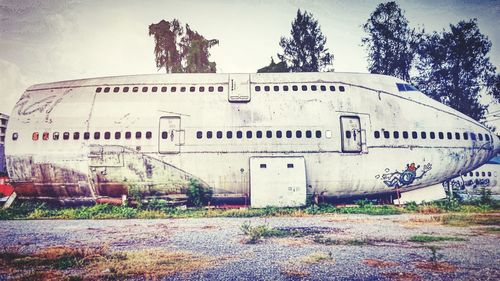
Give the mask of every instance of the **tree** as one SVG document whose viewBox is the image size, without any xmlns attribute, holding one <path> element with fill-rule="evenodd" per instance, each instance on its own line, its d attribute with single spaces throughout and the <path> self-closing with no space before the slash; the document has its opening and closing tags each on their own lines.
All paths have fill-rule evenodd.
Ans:
<svg viewBox="0 0 500 281">
<path fill-rule="evenodd" d="M 287 62 L 281 61 L 276 64 L 274 61 L 273 57 L 271 57 L 271 63 L 267 66 L 257 70 L 257 73 L 272 73 L 285 72 L 289 72 L 289 69 L 286 63 Z"/>
<path fill-rule="evenodd" d="M 191 72 L 216 72 L 216 63 L 209 61 L 210 54 L 209 49 L 220 42 L 216 39 L 207 40 L 197 32 L 191 29 L 188 24 L 183 28 L 178 20 L 175 19 L 170 22 L 163 20 L 156 24 L 149 25 L 149 35 L 154 37 L 155 43 L 155 47 L 154 51 L 155 55 L 156 65 L 158 69 L 165 68 L 167 73 Z"/>
<path fill-rule="evenodd" d="M 418 51 L 418 61 L 416 67 L 419 74 L 415 81 L 419 89 L 431 97 L 446 104 L 471 117 L 478 121 L 483 118 L 487 107 L 479 102 L 480 91 L 490 84 L 495 74 L 495 68 L 491 63 L 488 56 L 492 44 L 487 37 L 480 32 L 476 19 L 461 21 L 456 25 L 450 25 L 450 31 L 435 32 L 429 35 L 425 35 Z"/>
<path fill-rule="evenodd" d="M 491 76 L 491 77 L 488 84 L 489 92 L 489 93 L 492 97 L 496 99 L 497 102 L 500 102 L 500 74 L 496 73 L 498 74 Z"/>
<path fill-rule="evenodd" d="M 326 40 L 322 33 L 318 24 L 318 21 L 313 18 L 312 14 L 305 11 L 302 13 L 299 8 L 296 17 L 292 23 L 291 38 L 281 37 L 279 45 L 283 48 L 283 54 L 278 54 L 278 58 L 289 66 L 292 72 L 313 72 L 327 70 L 332 64 L 333 58 L 333 54 L 329 53 L 327 48 L 325 48 Z"/>
<path fill-rule="evenodd" d="M 366 49 L 368 53 L 369 73 L 375 73 L 389 75 L 401 78 L 406 81 L 410 81 L 410 71 L 417 49 L 418 44 L 423 32 L 418 32 L 408 27 L 408 21 L 399 6 L 394 2 L 380 3 L 363 26 L 364 31 L 368 34 L 362 40 L 362 44 Z"/>
</svg>

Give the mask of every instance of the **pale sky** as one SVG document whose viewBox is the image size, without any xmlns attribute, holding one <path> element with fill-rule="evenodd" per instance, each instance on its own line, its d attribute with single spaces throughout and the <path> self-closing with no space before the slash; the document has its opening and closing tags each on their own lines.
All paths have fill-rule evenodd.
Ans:
<svg viewBox="0 0 500 281">
<path fill-rule="evenodd" d="M 217 62 L 217 73 L 254 73 L 258 69 L 269 64 L 271 57 L 282 51 L 278 44 L 281 36 L 289 36 L 292 22 L 299 8 L 311 12 L 318 21 L 327 40 L 327 46 L 335 57 L 333 67 L 340 72 L 367 72 L 366 53 L 360 43 L 364 33 L 361 27 L 378 4 L 386 1 L 342 1 L 332 0 L 316 1 L 294 0 L 259 1 L 243 0 L 194 1 L 186 0 L 142 1 L 120 0 L 113 1 L 73 0 L 64 1 L 46 0 L 0 0 L 0 112 L 10 115 L 13 106 L 24 90 L 32 84 L 55 81 L 104 76 L 157 73 L 153 53 L 154 43 L 153 38 L 148 36 L 148 25 L 164 20 L 178 19 L 209 39 L 219 39 L 220 44 L 211 49 L 211 60 Z M 412 27 L 424 27 L 427 32 L 448 29 L 450 23 L 477 18 L 481 32 L 487 35 L 493 44 L 490 57 L 494 65 L 500 69 L 500 1 L 448 0 L 444 1 L 427 0 L 423 1 L 396 1 L 405 12 Z"/>
</svg>

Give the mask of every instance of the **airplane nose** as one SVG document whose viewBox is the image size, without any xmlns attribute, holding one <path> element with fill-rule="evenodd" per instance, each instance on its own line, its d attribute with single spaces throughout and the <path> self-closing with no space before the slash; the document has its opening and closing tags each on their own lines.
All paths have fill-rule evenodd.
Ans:
<svg viewBox="0 0 500 281">
<path fill-rule="evenodd" d="M 495 134 L 492 134 L 493 138 L 493 148 L 494 152 L 493 156 L 496 156 L 499 152 L 500 154 L 500 136 Z"/>
</svg>

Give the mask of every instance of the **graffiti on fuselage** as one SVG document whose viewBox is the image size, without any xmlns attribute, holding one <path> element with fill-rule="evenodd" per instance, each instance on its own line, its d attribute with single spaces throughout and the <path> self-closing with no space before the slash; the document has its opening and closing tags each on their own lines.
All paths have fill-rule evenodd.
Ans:
<svg viewBox="0 0 500 281">
<path fill-rule="evenodd" d="M 478 187 L 488 187 L 490 184 L 490 179 L 484 178 L 483 178 L 464 180 L 458 178 L 450 181 L 450 184 L 453 190 L 463 190 L 467 188 L 471 188 L 474 189 Z"/>
<path fill-rule="evenodd" d="M 385 169 L 386 174 L 378 175 L 374 178 L 378 179 L 381 178 L 385 184 L 389 187 L 394 188 L 398 188 L 410 185 L 416 181 L 422 178 L 426 173 L 432 169 L 432 163 L 425 164 L 422 168 L 419 173 L 420 165 L 416 166 L 414 162 L 406 165 L 406 169 L 401 172 L 397 170 L 391 173 L 389 168 Z"/>
</svg>

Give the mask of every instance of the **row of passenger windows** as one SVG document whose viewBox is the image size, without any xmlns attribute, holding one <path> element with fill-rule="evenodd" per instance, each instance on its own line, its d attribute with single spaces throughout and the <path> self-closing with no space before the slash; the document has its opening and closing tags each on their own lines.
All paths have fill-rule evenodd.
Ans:
<svg viewBox="0 0 500 281">
<path fill-rule="evenodd" d="M 143 132 L 139 131 L 133 132 L 128 131 L 123 134 L 120 132 L 114 132 L 114 133 L 106 131 L 107 132 L 93 132 L 92 134 L 89 132 L 79 133 L 81 132 L 72 132 L 74 133 L 66 132 L 61 133 L 57 132 L 52 132 L 52 140 L 57 140 L 61 139 L 66 140 L 72 139 L 77 140 L 81 139 L 87 140 L 92 138 L 98 140 L 102 138 L 107 140 L 111 139 L 113 134 L 114 139 L 118 140 L 122 138 L 122 134 L 125 139 L 131 139 L 135 137 L 135 139 L 143 139 L 143 135 L 145 139 L 152 139 L 152 132 L 150 131 Z M 41 133 L 35 131 L 32 135 L 32 141 L 44 140 L 48 140 L 51 138 L 49 132 L 45 132 Z M 13 133 L 12 137 L 13 141 L 18 139 L 18 133 Z"/>
<path fill-rule="evenodd" d="M 336 87 L 334 85 L 330 85 L 327 89 L 326 85 L 320 85 L 319 87 L 316 85 L 310 85 L 308 88 L 308 85 L 301 85 L 300 88 L 302 91 L 306 91 L 309 89 L 312 91 L 327 91 L 328 88 L 330 92 L 332 92 L 336 91 Z M 272 85 L 272 90 L 275 92 L 283 91 L 286 92 L 291 90 L 292 91 L 298 91 L 300 86 L 296 85 L 292 85 L 291 87 L 287 85 L 284 85 L 280 87 L 279 85 L 274 85 L 273 87 Z M 254 88 L 256 92 L 260 92 L 261 90 L 267 92 L 271 92 L 271 86 L 265 85 L 267 86 L 260 86 L 258 85 Z M 344 86 L 339 86 L 338 91 L 342 92 L 346 91 Z"/>
<path fill-rule="evenodd" d="M 160 87 L 156 86 L 148 87 L 150 86 L 146 86 L 138 87 L 140 86 L 128 87 L 130 86 L 121 87 L 116 86 L 116 87 L 96 87 L 96 93 L 111 93 L 109 92 L 117 93 L 121 93 L 119 92 L 126 93 L 131 92 L 135 93 L 140 92 L 146 93 L 147 92 L 169 92 L 173 93 L 178 92 L 215 92 L 215 91 L 219 92 L 223 92 L 224 88 L 223 86 L 201 86 L 197 87 L 193 86 L 187 87 L 189 86 L 169 86 L 171 87 L 164 86 Z"/>
<path fill-rule="evenodd" d="M 304 138 L 313 138 L 313 134 L 315 138 L 321 138 L 323 133 L 319 130 L 314 131 L 310 130 L 303 131 L 299 130 L 294 131 L 290 130 L 282 131 L 281 130 L 273 131 L 269 130 L 265 131 L 259 131 L 261 130 L 255 131 L 224 131 L 205 131 L 207 132 L 197 131 L 196 134 L 196 138 L 200 139 L 204 138 L 209 139 L 215 138 L 220 139 L 224 138 L 231 139 L 234 137 L 238 139 L 246 138 L 247 139 L 252 139 L 254 136 L 259 139 L 264 137 L 269 139 L 274 137 L 277 138 L 284 138 L 282 137 L 291 138 Z"/>
<path fill-rule="evenodd" d="M 428 137 L 431 139 L 445 139 L 445 135 L 448 140 L 454 139 L 459 140 L 462 138 L 465 140 L 472 139 L 470 140 L 475 140 L 484 141 L 482 140 L 490 141 L 490 137 L 488 134 L 484 134 L 478 133 L 479 134 L 463 132 L 465 133 L 454 132 L 456 133 L 449 132 L 443 133 L 445 132 L 428 132 L 422 131 L 419 133 L 415 131 L 411 131 L 411 139 L 418 139 L 420 134 L 421 139 L 427 139 Z M 400 131 L 392 131 L 392 138 L 396 139 L 400 139 Z M 388 139 L 391 138 L 391 131 L 382 131 L 384 138 Z M 408 131 L 402 131 L 402 139 L 408 139 L 410 134 Z M 374 131 L 374 137 L 378 140 L 381 136 L 380 131 Z"/>
<path fill-rule="evenodd" d="M 481 172 L 481 173 L 476 171 L 475 173 L 473 172 L 469 172 L 468 174 L 464 174 L 463 177 L 470 177 L 474 176 L 474 173 L 476 177 L 483 176 L 481 177 L 486 177 L 486 172 Z M 492 176 L 492 173 L 491 172 L 487 172 L 487 176 L 490 177 Z"/>
</svg>

